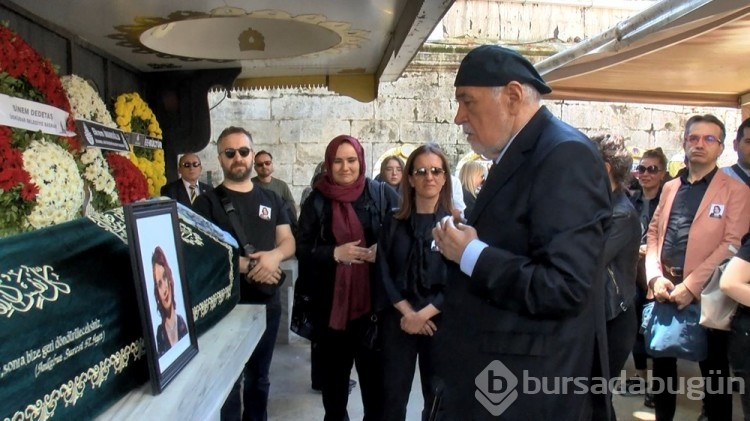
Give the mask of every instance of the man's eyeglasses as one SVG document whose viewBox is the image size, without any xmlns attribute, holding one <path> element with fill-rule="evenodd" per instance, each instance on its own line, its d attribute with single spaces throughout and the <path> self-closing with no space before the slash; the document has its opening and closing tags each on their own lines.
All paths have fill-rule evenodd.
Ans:
<svg viewBox="0 0 750 421">
<path fill-rule="evenodd" d="M 688 135 L 687 137 L 686 135 L 686 140 L 690 143 L 694 144 L 699 142 L 702 138 L 706 144 L 723 143 L 720 139 L 712 135 L 707 135 L 703 136 L 699 135 Z"/>
<path fill-rule="evenodd" d="M 199 162 L 184 162 L 180 165 L 185 168 L 189 168 L 191 167 L 196 168 L 201 166 L 201 163 Z"/>
<path fill-rule="evenodd" d="M 270 160 L 265 160 L 267 161 L 257 162 L 256 161 L 255 166 L 258 167 L 266 166 L 270 166 L 272 165 L 272 161 Z"/>
<path fill-rule="evenodd" d="M 414 170 L 413 172 L 413 176 L 424 177 L 427 175 L 428 171 L 434 176 L 436 177 L 445 173 L 445 169 L 438 167 L 431 167 L 429 168 L 423 167 Z"/>
<path fill-rule="evenodd" d="M 651 165 L 647 166 L 639 165 L 636 169 L 639 174 L 649 173 L 650 174 L 655 174 L 661 171 L 659 167 L 655 165 Z"/>
<path fill-rule="evenodd" d="M 238 151 L 240 155 L 242 158 L 246 157 L 250 154 L 251 150 L 250 148 L 246 147 L 241 147 L 237 149 L 231 148 L 226 148 L 223 152 L 224 155 L 229 159 L 233 159 L 235 156 Z"/>
</svg>

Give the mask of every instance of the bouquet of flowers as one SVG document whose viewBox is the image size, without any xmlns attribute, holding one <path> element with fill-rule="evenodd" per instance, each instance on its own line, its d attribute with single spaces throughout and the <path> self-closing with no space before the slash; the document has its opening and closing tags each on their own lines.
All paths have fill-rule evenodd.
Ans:
<svg viewBox="0 0 750 421">
<path fill-rule="evenodd" d="M 107 162 L 104 158 L 101 150 L 97 148 L 88 148 L 80 155 L 81 173 L 91 192 L 90 205 L 97 211 L 104 211 L 120 205 L 116 184 Z M 91 120 L 112 128 L 117 127 L 104 103 L 90 84 L 78 75 L 62 76 L 61 81 L 71 106 L 72 112 L 76 118 Z"/>
<path fill-rule="evenodd" d="M 72 220 L 78 216 L 84 201 L 83 181 L 79 175 L 77 165 L 72 155 L 58 145 L 42 138 L 33 140 L 30 145 L 23 153 L 25 167 L 31 177 L 31 181 L 40 188 L 37 203 L 28 217 L 28 222 L 30 226 L 36 229 Z"/>
<path fill-rule="evenodd" d="M 162 139 L 162 132 L 154 114 L 150 108 L 137 93 L 126 93 L 117 97 L 115 104 L 116 121 L 120 129 L 124 131 L 144 134 L 157 139 Z M 162 186 L 166 184 L 164 154 L 163 149 L 149 149 L 131 146 L 130 159 L 141 171 L 145 175 L 148 185 L 148 191 L 151 196 L 158 196 Z"/>
<path fill-rule="evenodd" d="M 0 125 L 0 236 L 10 235 L 31 229 L 66 221 L 76 217 L 83 201 L 83 186 L 76 170 L 74 175 L 69 172 L 71 162 L 76 163 L 73 154 L 78 154 L 80 143 L 77 137 L 65 137 L 46 135 Z M 48 60 L 43 58 L 17 34 L 4 25 L 0 25 L 0 93 L 51 105 L 70 113 L 70 106 L 54 67 Z M 40 169 L 39 161 L 51 165 L 53 159 L 55 169 L 62 173 L 50 180 L 47 171 Z M 74 130 L 73 118 L 68 118 L 66 125 L 69 132 Z M 69 197 L 62 200 L 61 193 Z M 33 152 L 26 153 L 29 148 Z"/>
<path fill-rule="evenodd" d="M 116 182 L 120 200 L 123 204 L 132 202 L 149 197 L 148 194 L 148 185 L 145 178 L 139 169 L 127 158 L 115 153 L 111 153 L 106 155 L 106 159 L 113 174 Z"/>
</svg>

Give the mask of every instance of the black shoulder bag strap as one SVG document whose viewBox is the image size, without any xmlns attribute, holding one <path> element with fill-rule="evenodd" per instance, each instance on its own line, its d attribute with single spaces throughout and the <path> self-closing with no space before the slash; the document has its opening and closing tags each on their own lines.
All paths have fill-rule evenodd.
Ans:
<svg viewBox="0 0 750 421">
<path fill-rule="evenodd" d="M 255 248 L 248 240 L 241 226 L 238 214 L 233 204 L 222 187 L 217 187 L 214 191 L 221 202 L 240 243 L 241 250 L 245 256 L 256 252 Z M 250 280 L 250 284 L 254 286 L 256 290 L 268 296 L 273 295 L 278 287 L 284 283 L 286 276 L 282 270 L 281 277 L 277 284 L 273 285 L 260 283 Z"/>
<path fill-rule="evenodd" d="M 248 248 L 252 248 L 241 226 L 238 213 L 237 213 L 233 204 L 222 187 L 219 187 L 214 190 L 217 196 L 220 200 L 224 209 L 227 214 L 233 229 L 240 243 L 240 247 L 244 255 L 256 252 L 254 250 L 248 250 Z"/>
<path fill-rule="evenodd" d="M 737 164 L 735 164 L 731 167 L 735 173 L 745 182 L 748 187 L 750 187 L 750 178 L 745 171 Z"/>
</svg>

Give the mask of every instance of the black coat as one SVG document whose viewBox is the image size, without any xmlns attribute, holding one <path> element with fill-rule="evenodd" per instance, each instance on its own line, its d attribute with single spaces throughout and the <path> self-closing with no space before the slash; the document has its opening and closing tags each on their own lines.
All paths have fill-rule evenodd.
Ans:
<svg viewBox="0 0 750 421">
<path fill-rule="evenodd" d="M 186 206 L 192 209 L 192 205 L 182 179 L 178 179 L 161 187 L 160 195 L 163 196 L 169 197 Z M 202 182 L 198 182 L 200 193 L 204 193 L 213 189 L 211 185 Z"/>
<path fill-rule="evenodd" d="M 646 244 L 646 233 L 647 233 L 649 224 L 659 203 L 662 188 L 660 187 L 655 197 L 649 201 L 648 220 L 641 220 L 641 244 Z M 643 192 L 640 190 L 634 193 L 629 199 L 633 205 L 639 218 L 639 220 L 644 205 L 643 196 Z"/>
<path fill-rule="evenodd" d="M 572 420 L 608 419 L 609 394 L 575 394 L 577 386 L 569 382 L 567 392 L 558 394 L 524 393 L 524 378 L 546 378 L 550 388 L 563 377 L 578 378 L 583 386 L 591 376 L 608 376 L 604 309 L 603 266 L 602 253 L 612 212 L 609 182 L 599 151 L 585 135 L 556 118 L 543 106 L 516 136 L 499 163 L 492 167 L 468 221 L 477 231 L 479 239 L 489 245 L 480 254 L 470 278 L 453 263 L 445 295 L 438 375 L 443 384 L 443 420 Z M 488 408 L 503 412 L 494 417 Z M 516 377 L 517 383 L 513 384 L 510 374 Z"/>
<path fill-rule="evenodd" d="M 443 291 L 447 280 L 447 260 L 433 246 L 432 235 L 420 240 L 415 233 L 414 219 L 416 215 L 412 214 L 407 220 L 398 220 L 392 217 L 387 218 L 383 225 L 378 243 L 377 263 L 378 267 L 378 276 L 386 293 L 389 304 L 393 305 L 405 299 L 417 311 L 430 304 L 441 310 L 444 299 Z M 451 213 L 440 209 L 432 217 L 436 222 Z"/>
<path fill-rule="evenodd" d="M 639 255 L 638 251 L 640 243 L 641 226 L 638 214 L 624 192 L 618 191 L 613 194 L 613 216 L 608 238 L 604 248 L 603 256 L 607 266 L 607 270 L 604 274 L 606 285 L 608 307 L 613 307 L 613 304 L 624 305 L 626 309 L 632 307 L 636 296 L 636 271 Z M 622 311 L 613 308 L 607 310 L 609 321 Z"/>
<path fill-rule="evenodd" d="M 299 219 L 299 234 L 296 238 L 296 256 L 298 260 L 299 274 L 295 287 L 311 298 L 312 314 L 313 323 L 316 329 L 327 327 L 332 305 L 336 265 L 333 256 L 333 251 L 336 246 L 331 224 L 332 211 L 330 200 L 322 195 L 319 190 L 314 189 L 302 206 Z M 380 233 L 380 229 L 385 215 L 398 206 L 398 194 L 384 182 L 384 194 L 385 204 L 381 203 L 380 182 L 367 179 L 367 185 L 359 199 L 353 203 L 364 229 L 368 244 L 360 246 L 367 247 L 375 243 Z M 377 310 L 387 307 L 387 302 L 384 291 L 377 280 L 377 275 L 374 264 L 370 264 L 370 279 L 373 304 L 373 309 Z M 360 216 L 364 214 L 370 216 L 365 220 Z"/>
</svg>

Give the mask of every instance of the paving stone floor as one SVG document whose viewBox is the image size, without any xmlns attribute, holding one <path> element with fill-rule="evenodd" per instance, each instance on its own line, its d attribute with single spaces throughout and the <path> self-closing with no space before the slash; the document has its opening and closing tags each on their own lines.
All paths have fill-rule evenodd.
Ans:
<svg viewBox="0 0 750 421">
<path fill-rule="evenodd" d="M 301 339 L 293 339 L 287 344 L 277 344 L 271 370 L 271 393 L 269 405 L 269 420 L 279 421 L 322 420 L 324 415 L 320 394 L 310 389 L 310 357 L 309 344 Z M 643 396 L 615 396 L 614 405 L 619 420 L 653 420 L 653 410 L 643 406 Z M 678 409 L 674 421 L 696 421 L 700 412 L 700 401 L 690 400 L 684 395 L 678 395 Z M 411 392 L 408 409 L 407 421 L 419 421 L 423 403 L 417 375 Z M 350 396 L 349 407 L 349 415 L 352 420 L 362 419 L 363 415 L 360 390 L 357 386 Z M 682 376 L 699 376 L 698 363 L 680 362 L 677 368 Z M 738 394 L 735 394 L 733 421 L 742 421 L 742 414 Z M 628 360 L 625 369 L 632 374 L 632 360 Z M 356 371 L 351 376 L 356 379 Z"/>
</svg>

